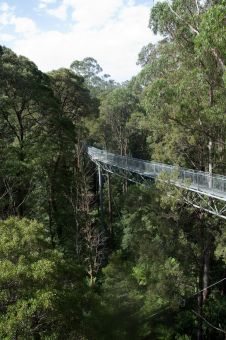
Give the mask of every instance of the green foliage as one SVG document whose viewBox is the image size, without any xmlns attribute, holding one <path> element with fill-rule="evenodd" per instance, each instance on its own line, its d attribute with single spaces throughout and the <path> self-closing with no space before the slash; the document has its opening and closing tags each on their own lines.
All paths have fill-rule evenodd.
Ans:
<svg viewBox="0 0 226 340">
<path fill-rule="evenodd" d="M 226 42 L 225 38 L 226 32 L 225 22 L 225 18 L 226 2 L 223 0 L 217 3 L 216 5 L 212 6 L 203 14 L 201 18 L 200 29 L 200 33 L 196 39 L 196 44 L 197 48 L 205 54 L 207 50 L 215 50 L 215 52 L 219 53 L 219 57 L 224 61 L 226 60 L 226 56 L 225 52 Z"/>
<path fill-rule="evenodd" d="M 30 221 L 26 219 L 21 219 L 12 218 L 0 223 L 1 238 L 0 243 L 0 286 L 1 302 L 0 325 L 0 333 L 1 339 L 10 339 L 16 337 L 19 339 L 32 338 L 38 336 L 44 339 L 51 335 L 53 339 L 58 339 L 61 333 L 70 335 L 71 328 L 76 326 L 78 333 L 81 331 L 81 315 L 83 312 L 82 300 L 85 293 L 84 287 L 82 287 L 82 270 L 74 263 L 65 259 L 62 253 L 57 250 L 51 249 L 47 234 L 43 226 L 35 221 Z"/>
<path fill-rule="evenodd" d="M 113 151 L 120 152 L 128 144 L 130 153 L 136 154 L 137 143 L 131 143 L 131 128 L 135 130 L 136 136 L 145 135 L 145 141 L 139 144 L 148 143 L 146 154 L 154 159 L 195 169 L 208 171 L 211 164 L 213 171 L 225 174 L 225 138 L 226 134 L 225 115 L 225 88 L 222 81 L 224 61 L 224 30 L 222 22 L 224 15 L 223 1 L 213 5 L 192 1 L 186 2 L 178 0 L 171 3 L 157 3 L 151 11 L 150 26 L 155 32 L 163 35 L 167 38 L 156 46 L 148 45 L 142 49 L 138 61 L 143 67 L 139 75 L 133 78 L 126 89 L 136 100 L 137 106 L 128 117 L 124 128 L 124 118 L 127 111 L 121 103 L 120 96 L 112 93 L 102 103 L 102 123 L 108 134 L 103 143 Z M 115 316 L 124 338 L 131 337 L 118 312 L 119 308 L 114 307 L 115 300 L 121 295 L 125 296 L 125 302 L 132 297 L 133 314 L 129 314 L 123 319 L 134 323 L 132 315 L 136 315 L 138 332 L 134 338 L 173 339 L 187 339 L 195 337 L 201 322 L 190 311 L 197 308 L 195 298 L 187 301 L 183 311 L 183 301 L 196 290 L 201 289 L 205 277 L 203 264 L 208 250 L 209 261 L 216 261 L 208 267 L 208 283 L 223 277 L 224 241 L 223 234 L 219 227 L 223 223 L 211 218 L 206 214 L 185 206 L 183 198 L 186 193 L 176 188 L 171 188 L 163 174 L 157 186 L 159 191 L 147 190 L 136 187 L 129 187 L 125 200 L 121 202 L 120 216 L 117 227 L 122 237 L 120 249 L 110 260 L 105 275 L 103 298 L 107 298 Z M 214 293 L 210 293 L 212 297 L 205 301 L 203 312 L 206 318 L 217 324 L 217 316 L 211 313 L 209 308 L 215 295 L 217 308 L 221 321 L 224 305 Z M 204 324 L 201 329 L 205 338 L 210 339 L 219 334 Z M 116 129 L 118 120 L 123 131 L 123 148 L 115 149 L 120 139 Z M 112 129 L 105 123 L 110 115 L 117 117 Z M 117 293 L 117 289 L 125 286 L 129 286 L 130 297 L 121 292 Z M 136 296 L 141 296 L 139 305 L 135 304 Z M 217 245 L 215 253 L 219 260 L 214 257 L 215 241 Z M 212 151 L 208 146 L 211 140 L 213 147 Z M 137 154 L 141 159 L 142 147 Z M 121 267 L 127 276 L 122 276 Z M 120 117 L 121 109 L 124 115 Z M 220 286 L 215 291 L 219 293 Z M 117 256 L 117 265 L 114 256 Z"/>
<path fill-rule="evenodd" d="M 135 96 L 131 93 L 127 87 L 121 87 L 115 89 L 108 94 L 102 101 L 100 108 L 100 114 L 99 131 L 103 131 L 103 139 L 102 143 L 106 145 L 110 149 L 115 151 L 122 155 L 130 153 L 130 141 L 132 138 L 132 131 L 130 123 L 130 119 L 132 115 L 132 113 L 138 111 L 138 102 Z"/>
<path fill-rule="evenodd" d="M 117 86 L 117 82 L 116 84 L 112 79 L 109 79 L 111 75 L 105 74 L 100 74 L 104 71 L 95 59 L 90 57 L 87 57 L 80 61 L 78 60 L 73 61 L 71 65 L 71 69 L 79 76 L 83 77 L 87 86 L 95 98 L 95 96 L 100 96 L 102 92 L 108 91 L 113 89 L 113 88 Z"/>
<path fill-rule="evenodd" d="M 186 191 L 171 185 L 168 174 L 162 174 L 157 182 L 148 188 L 132 184 L 120 178 L 104 174 L 104 233 L 99 218 L 99 204 L 95 171 L 85 152 L 85 143 L 101 146 L 115 153 L 179 165 L 174 175 L 176 180 L 181 166 L 193 169 L 225 174 L 226 155 L 225 150 L 226 123 L 225 116 L 226 93 L 225 80 L 225 0 L 213 1 L 175 0 L 156 3 L 152 8 L 149 24 L 154 33 L 160 34 L 165 38 L 157 44 L 144 46 L 137 59 L 142 71 L 130 81 L 120 86 L 107 76 L 94 58 L 73 61 L 70 70 L 63 68 L 44 75 L 31 61 L 0 45 L 0 211 L 2 220 L 0 224 L 0 339 L 7 339 L 151 339 L 222 339 L 221 334 L 209 324 L 225 329 L 225 288 L 222 283 L 207 290 L 206 287 L 224 277 L 226 259 L 225 223 L 217 218 L 185 204 Z"/>
<path fill-rule="evenodd" d="M 226 230 L 223 229 L 216 240 L 216 248 L 215 253 L 218 258 L 222 258 L 225 263 L 226 263 Z"/>
<path fill-rule="evenodd" d="M 105 309 L 105 318 L 102 339 L 124 339 L 139 338 L 141 335 L 139 311 L 143 298 L 141 293 L 136 288 L 136 283 L 131 273 L 131 265 L 126 256 L 119 252 L 118 252 L 112 256 L 110 260 L 110 264 L 103 270 L 106 278 L 103 285 L 103 306 Z"/>
</svg>

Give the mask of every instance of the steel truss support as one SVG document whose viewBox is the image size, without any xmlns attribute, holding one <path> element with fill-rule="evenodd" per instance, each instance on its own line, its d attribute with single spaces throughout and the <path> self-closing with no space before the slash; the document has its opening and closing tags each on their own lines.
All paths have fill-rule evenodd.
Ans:
<svg viewBox="0 0 226 340">
<path fill-rule="evenodd" d="M 191 191 L 187 191 L 183 198 L 186 203 L 196 208 L 207 212 L 213 215 L 217 216 L 226 220 L 226 201 L 220 200 L 215 198 L 209 197 L 200 193 Z"/>
<path fill-rule="evenodd" d="M 217 216 L 226 220 L 226 201 L 214 197 L 210 197 L 203 193 L 191 190 L 191 191 L 185 187 L 177 185 L 177 187 L 181 187 L 185 193 L 183 196 L 185 203 L 192 206 L 196 208 L 207 212 L 213 215 Z M 113 165 L 95 161 L 98 167 L 98 172 L 101 169 L 110 173 L 113 173 L 118 176 L 128 180 L 134 183 L 140 184 L 146 187 L 150 187 L 155 182 L 155 178 L 146 177 L 142 174 L 137 172 L 133 172 Z M 171 185 L 173 183 L 168 183 Z"/>
<path fill-rule="evenodd" d="M 108 164 L 97 162 L 95 162 L 99 168 L 100 165 L 102 169 L 107 172 L 112 173 L 113 173 L 118 176 L 134 183 L 141 184 L 147 187 L 150 187 L 154 181 L 154 179 L 152 178 L 148 178 L 139 173 L 134 172 L 130 171 L 127 169 L 119 168 L 119 167 Z"/>
</svg>

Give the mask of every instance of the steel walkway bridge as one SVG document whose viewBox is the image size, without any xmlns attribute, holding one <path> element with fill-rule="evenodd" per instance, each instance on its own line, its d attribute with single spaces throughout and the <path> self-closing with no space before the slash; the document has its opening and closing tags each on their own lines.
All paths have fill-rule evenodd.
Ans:
<svg viewBox="0 0 226 340">
<path fill-rule="evenodd" d="M 107 152 L 107 151 L 98 149 L 94 147 L 88 147 L 88 154 L 92 161 L 97 164 L 99 171 L 99 178 L 101 182 L 101 169 L 111 173 L 114 173 L 129 180 L 130 181 L 148 186 L 154 180 L 158 179 L 164 181 L 170 185 L 174 185 L 183 189 L 185 193 L 184 198 L 185 202 L 195 207 L 222 218 L 226 219 L 226 176 L 212 174 L 205 172 L 181 168 L 177 166 L 173 166 L 165 164 L 147 161 L 126 156 L 122 156 Z M 163 174 L 166 174 L 167 179 L 163 178 Z"/>
</svg>

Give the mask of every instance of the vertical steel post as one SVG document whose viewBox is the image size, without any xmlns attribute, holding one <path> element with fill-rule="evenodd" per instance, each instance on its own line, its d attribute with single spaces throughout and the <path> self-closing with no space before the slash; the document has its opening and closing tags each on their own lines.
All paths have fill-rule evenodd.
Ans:
<svg viewBox="0 0 226 340">
<path fill-rule="evenodd" d="M 209 179 L 208 183 L 209 189 L 212 189 L 213 183 L 213 177 L 212 179 L 213 172 L 213 144 L 212 140 L 209 140 L 208 146 L 209 152 Z"/>
<path fill-rule="evenodd" d="M 103 201 L 103 180 L 101 167 L 102 166 L 98 165 L 98 172 L 99 188 L 99 206 L 100 220 L 102 228 L 103 232 L 104 230 L 104 218 Z"/>
</svg>

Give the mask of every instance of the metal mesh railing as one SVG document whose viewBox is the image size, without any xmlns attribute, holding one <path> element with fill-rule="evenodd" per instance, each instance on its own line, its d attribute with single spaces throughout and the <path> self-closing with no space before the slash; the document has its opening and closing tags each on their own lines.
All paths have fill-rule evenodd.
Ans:
<svg viewBox="0 0 226 340">
<path fill-rule="evenodd" d="M 213 196 L 221 199 L 226 200 L 226 176 L 216 175 L 210 175 L 209 173 L 195 170 L 185 169 L 175 166 L 167 165 L 162 163 L 150 162 L 130 157 L 116 155 L 112 153 L 92 147 L 88 147 L 88 153 L 92 160 L 107 164 L 119 168 L 132 172 L 137 173 L 146 177 L 154 178 L 158 176 L 162 173 L 165 173 L 173 178 L 177 178 L 174 180 L 175 184 L 186 188 L 190 190 L 203 192 L 209 196 Z"/>
</svg>

